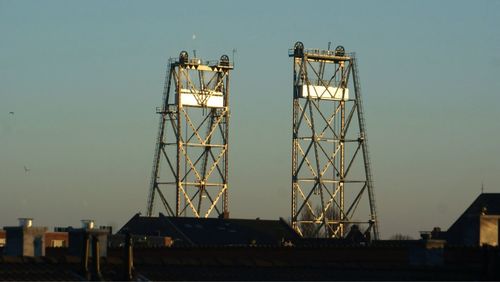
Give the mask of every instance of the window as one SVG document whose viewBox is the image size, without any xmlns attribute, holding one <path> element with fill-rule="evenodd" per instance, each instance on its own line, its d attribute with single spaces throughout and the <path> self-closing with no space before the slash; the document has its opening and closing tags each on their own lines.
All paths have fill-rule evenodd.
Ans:
<svg viewBox="0 0 500 282">
<path fill-rule="evenodd" d="M 63 247 L 67 246 L 65 244 L 65 240 L 52 240 L 51 243 L 51 247 Z"/>
</svg>

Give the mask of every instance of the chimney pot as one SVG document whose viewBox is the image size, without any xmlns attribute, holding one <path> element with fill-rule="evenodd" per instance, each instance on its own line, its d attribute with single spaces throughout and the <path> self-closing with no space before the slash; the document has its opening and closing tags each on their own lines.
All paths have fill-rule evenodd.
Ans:
<svg viewBox="0 0 500 282">
<path fill-rule="evenodd" d="M 90 219 L 83 219 L 85 220 L 81 220 L 82 224 L 82 228 L 87 229 L 93 229 L 94 227 L 94 220 Z"/>
<path fill-rule="evenodd" d="M 28 228 L 32 227 L 33 222 L 33 218 L 18 218 L 19 222 L 19 225 L 20 227 L 24 227 Z"/>
</svg>

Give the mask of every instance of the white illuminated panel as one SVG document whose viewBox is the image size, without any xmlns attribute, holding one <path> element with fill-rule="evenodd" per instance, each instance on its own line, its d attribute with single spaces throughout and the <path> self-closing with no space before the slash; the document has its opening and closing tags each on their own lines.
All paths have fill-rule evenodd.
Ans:
<svg viewBox="0 0 500 282">
<path fill-rule="evenodd" d="M 220 108 L 224 106 L 224 101 L 222 92 L 210 91 L 206 91 L 202 92 L 194 90 L 186 89 L 181 89 L 181 93 L 180 100 L 181 105 L 186 106 L 203 107 Z"/>
<path fill-rule="evenodd" d="M 349 99 L 349 92 L 348 88 L 342 88 L 334 87 L 330 86 L 327 88 L 323 86 L 311 85 L 302 85 L 301 90 L 301 96 L 305 98 L 309 97 L 322 99 L 327 100 L 336 100 L 340 101 L 343 100 L 345 101 Z"/>
</svg>

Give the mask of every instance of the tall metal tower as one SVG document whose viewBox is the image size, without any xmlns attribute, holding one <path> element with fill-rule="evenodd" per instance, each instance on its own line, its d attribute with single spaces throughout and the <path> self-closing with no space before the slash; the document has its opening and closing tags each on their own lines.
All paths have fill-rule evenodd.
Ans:
<svg viewBox="0 0 500 282">
<path fill-rule="evenodd" d="M 182 51 L 178 59 L 170 59 L 167 71 L 165 82 L 162 107 L 157 109 L 160 119 L 147 207 L 147 215 L 152 216 L 155 205 L 155 200 L 159 198 L 163 207 L 169 216 L 176 216 L 208 217 L 212 214 L 224 217 L 229 217 L 228 202 L 228 134 L 229 112 L 229 72 L 234 68 L 227 55 L 221 56 L 220 60 L 203 62 L 198 58 L 189 59 L 187 51 Z"/>
<path fill-rule="evenodd" d="M 346 53 L 343 47 L 339 46 L 334 50 L 304 49 L 302 42 L 298 42 L 288 51 L 294 62 L 293 101 L 292 187 L 291 219 L 293 228 L 304 237 L 317 237 L 344 238 L 352 228 L 359 228 L 362 233 L 374 239 L 378 239 L 378 226 L 365 127 L 358 72 L 354 53 Z"/>
</svg>

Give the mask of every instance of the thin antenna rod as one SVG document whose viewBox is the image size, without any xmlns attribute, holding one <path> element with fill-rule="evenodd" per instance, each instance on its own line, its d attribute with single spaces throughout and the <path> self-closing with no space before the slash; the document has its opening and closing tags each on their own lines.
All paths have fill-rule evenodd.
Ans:
<svg viewBox="0 0 500 282">
<path fill-rule="evenodd" d="M 232 53 L 232 58 L 233 68 L 235 65 L 235 54 L 237 51 L 237 49 L 235 48 L 233 48 Z"/>
</svg>

